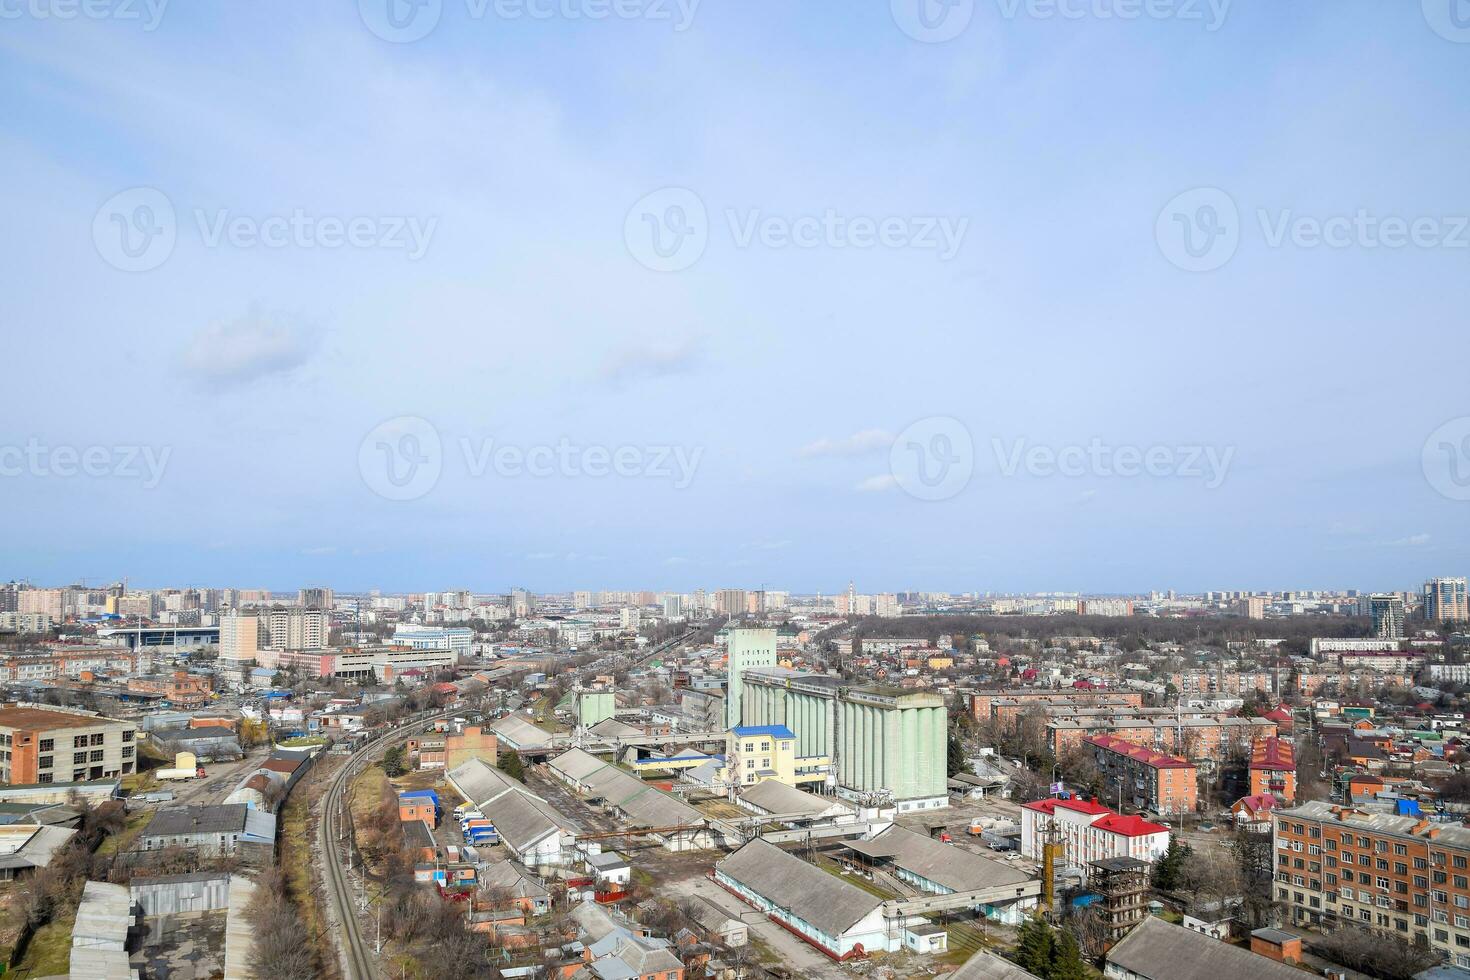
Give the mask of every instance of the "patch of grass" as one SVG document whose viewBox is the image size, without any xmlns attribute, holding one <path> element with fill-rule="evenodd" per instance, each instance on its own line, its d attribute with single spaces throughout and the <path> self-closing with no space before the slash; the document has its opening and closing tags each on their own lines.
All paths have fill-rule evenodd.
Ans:
<svg viewBox="0 0 1470 980">
<path fill-rule="evenodd" d="M 900 897 L 895 893 L 890 891 L 858 874 L 843 874 L 841 866 L 831 859 L 818 854 L 815 862 L 817 867 L 840 879 L 860 888 L 868 893 L 887 900 Z"/>
<path fill-rule="evenodd" d="M 12 975 L 19 979 L 68 975 L 70 967 L 70 952 L 76 910 L 72 909 L 66 915 L 43 926 L 36 931 L 27 945 L 25 954 Z"/>
<path fill-rule="evenodd" d="M 150 821 L 153 815 L 152 811 L 141 810 L 128 814 L 124 828 L 118 833 L 103 839 L 97 850 L 98 855 L 112 855 L 129 849 Z"/>
<path fill-rule="evenodd" d="M 280 864 L 285 873 L 287 895 L 299 911 L 310 935 L 315 938 L 317 965 L 336 962 L 328 944 L 327 934 L 321 911 L 313 893 L 313 860 L 314 844 L 310 809 L 312 800 L 324 792 L 327 766 L 313 767 L 313 773 L 294 787 L 279 815 Z"/>
</svg>

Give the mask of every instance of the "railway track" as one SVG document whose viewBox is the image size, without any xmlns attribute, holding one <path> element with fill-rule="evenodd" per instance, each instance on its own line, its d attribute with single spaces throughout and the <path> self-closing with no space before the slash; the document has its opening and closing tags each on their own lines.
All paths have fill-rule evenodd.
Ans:
<svg viewBox="0 0 1470 980">
<path fill-rule="evenodd" d="M 369 741 L 351 755 L 329 784 L 323 803 L 322 816 L 318 828 L 318 842 L 325 866 L 325 883 L 339 926 L 339 957 L 346 980 L 376 980 L 379 976 L 374 953 L 362 937 L 352 898 L 352 890 L 336 846 L 341 829 L 341 804 L 343 791 L 354 776 L 373 761 L 376 755 L 394 741 L 419 731 L 432 721 L 453 716 L 453 710 L 415 718 Z"/>
</svg>

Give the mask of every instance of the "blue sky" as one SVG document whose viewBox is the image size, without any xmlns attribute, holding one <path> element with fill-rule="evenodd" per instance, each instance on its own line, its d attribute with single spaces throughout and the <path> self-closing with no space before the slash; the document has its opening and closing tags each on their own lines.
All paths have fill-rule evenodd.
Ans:
<svg viewBox="0 0 1470 980">
<path fill-rule="evenodd" d="M 370 31 L 381 3 L 168 5 L 159 17 L 57 18 L 59 0 L 29 0 L 0 30 L 5 285 L 0 302 L 7 352 L 0 434 L 0 497 L 10 518 L 1 576 L 276 587 L 323 581 L 345 589 L 725 587 L 993 590 L 1413 587 L 1426 576 L 1470 571 L 1463 485 L 1433 467 L 1470 429 L 1464 362 L 1470 236 L 1454 220 L 1470 213 L 1470 45 L 1425 2 L 1232 3 L 1217 24 L 1204 2 L 1159 7 L 1171 16 L 1119 18 L 1129 0 L 1073 2 L 1065 19 L 1037 1 L 975 0 L 956 38 L 925 44 L 902 31 L 906 2 L 699 2 L 685 26 L 673 1 L 626 0 L 627 17 L 534 17 L 445 0 L 427 37 L 397 44 Z M 1014 454 L 1092 446 L 1164 452 L 1155 475 L 1005 465 Z M 899 460 L 957 423 L 967 480 L 925 500 Z M 693 194 L 700 247 L 657 272 L 638 230 Z M 1194 272 L 1168 234 L 1176 212 L 1199 221 L 1223 191 L 1230 247 Z M 1375 231 L 1353 230 L 1340 248 L 1314 242 L 1310 223 L 1358 215 L 1423 223 L 1424 244 L 1384 248 Z M 569 447 L 547 476 L 482 464 L 499 448 Z M 395 496 L 379 468 L 399 453 L 426 461 L 438 478 Z M 118 235 L 144 226 L 170 233 L 130 271 Z M 51 464 L 57 447 L 104 452 L 91 476 Z M 852 224 L 893 222 L 894 243 L 860 246 Z M 328 246 L 320 221 L 358 224 L 359 245 Z M 829 212 L 841 226 L 798 248 L 781 234 L 816 227 Z M 630 451 L 626 475 L 585 475 L 621 447 Z M 293 219 L 321 230 L 260 244 Z M 951 251 L 928 247 L 940 226 L 962 231 Z M 586 14 L 598 0 L 558 0 L 556 9 Z M 1208 449 L 1227 466 L 1195 476 Z"/>
</svg>

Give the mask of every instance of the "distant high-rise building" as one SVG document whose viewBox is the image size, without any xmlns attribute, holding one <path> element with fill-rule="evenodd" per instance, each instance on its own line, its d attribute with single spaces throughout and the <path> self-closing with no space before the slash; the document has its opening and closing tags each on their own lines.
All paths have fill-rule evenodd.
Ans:
<svg viewBox="0 0 1470 980">
<path fill-rule="evenodd" d="M 1248 619 L 1261 620 L 1265 618 L 1265 598 L 1257 596 L 1248 596 L 1240 601 L 1240 610 Z"/>
<path fill-rule="evenodd" d="M 237 614 L 220 617 L 220 638 L 219 653 L 221 660 L 237 664 L 247 661 L 254 662 L 261 647 L 262 631 L 261 617 L 253 614 L 244 615 Z"/>
<path fill-rule="evenodd" d="M 530 593 L 524 588 L 512 589 L 510 596 L 510 607 L 513 616 L 517 618 L 527 618 L 532 615 L 534 608 L 534 602 Z"/>
<path fill-rule="evenodd" d="M 1424 618 L 1431 623 L 1452 622 L 1462 622 L 1470 620 L 1470 601 L 1467 601 L 1467 579 L 1463 577 L 1441 577 L 1432 579 L 1425 583 L 1423 591 L 1423 604 Z"/>
<path fill-rule="evenodd" d="M 316 609 L 291 608 L 287 609 L 276 609 L 260 614 L 259 620 L 265 624 L 264 646 L 273 650 L 318 650 L 327 648 L 330 629 L 330 620 L 326 612 Z"/>
<path fill-rule="evenodd" d="M 665 596 L 663 600 L 663 612 L 665 620 L 674 621 L 684 619 L 682 595 L 673 594 Z"/>
<path fill-rule="evenodd" d="M 308 609 L 331 610 L 334 603 L 334 594 L 332 589 L 321 587 L 309 587 L 298 590 L 298 605 Z"/>
<path fill-rule="evenodd" d="M 745 589 L 721 589 L 715 595 L 715 612 L 720 615 L 733 616 L 739 616 L 746 612 L 747 601 Z"/>
<path fill-rule="evenodd" d="M 578 611 L 585 610 L 593 606 L 593 594 L 589 591 L 573 591 L 573 607 L 574 611 Z"/>
<path fill-rule="evenodd" d="M 641 624 L 641 608 L 632 606 L 625 606 L 620 611 L 620 625 L 622 629 L 626 630 L 630 629 L 635 630 L 639 629 Z"/>
<path fill-rule="evenodd" d="M 1369 601 L 1375 635 L 1380 638 L 1389 639 L 1400 639 L 1404 637 L 1405 621 L 1405 610 L 1402 596 L 1395 594 L 1374 594 Z"/>
</svg>

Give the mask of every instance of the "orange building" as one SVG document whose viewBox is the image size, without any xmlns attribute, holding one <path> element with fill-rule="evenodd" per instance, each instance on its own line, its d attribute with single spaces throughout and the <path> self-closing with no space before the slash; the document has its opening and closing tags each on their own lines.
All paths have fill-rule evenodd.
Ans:
<svg viewBox="0 0 1470 980">
<path fill-rule="evenodd" d="M 1394 816 L 1312 801 L 1274 814 L 1275 898 L 1290 908 L 1293 922 L 1313 926 L 1354 928 L 1391 935 L 1448 955 L 1455 966 L 1470 969 L 1470 830 L 1460 825 L 1437 823 L 1416 816 Z"/>
<path fill-rule="evenodd" d="M 12 705 L 0 709 L 0 783 L 15 785 L 107 779 L 133 773 L 136 768 L 135 725 L 88 712 Z"/>
<path fill-rule="evenodd" d="M 1086 739 L 1084 743 L 1092 754 L 1108 786 L 1109 797 L 1118 799 L 1120 808 L 1131 804 L 1135 808 L 1152 810 L 1163 816 L 1188 813 L 1197 807 L 1197 768 L 1185 759 L 1165 754 L 1111 735 L 1096 735 Z"/>
<path fill-rule="evenodd" d="M 437 813 L 435 804 L 432 798 L 424 797 L 408 797 L 400 796 L 398 801 L 399 809 L 399 817 L 401 822 L 422 821 L 431 829 L 437 827 Z"/>
<path fill-rule="evenodd" d="M 209 701 L 212 690 L 212 680 L 209 676 L 192 674 L 185 671 L 175 671 L 171 674 L 128 678 L 127 687 L 130 692 L 162 695 L 171 704 L 181 707 L 201 706 Z"/>
<path fill-rule="evenodd" d="M 461 734 L 450 734 L 444 740 L 444 766 L 448 769 L 453 769 L 472 759 L 479 759 L 493 767 L 497 765 L 498 749 L 498 740 L 494 734 L 484 731 L 478 726 L 467 726 Z"/>
<path fill-rule="evenodd" d="M 1292 743 L 1281 738 L 1274 737 L 1260 738 L 1253 741 L 1251 759 L 1249 767 L 1250 795 L 1274 794 L 1289 804 L 1294 802 L 1296 785 L 1296 767 Z"/>
</svg>

